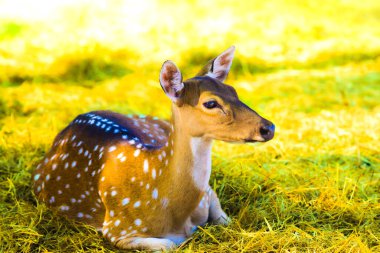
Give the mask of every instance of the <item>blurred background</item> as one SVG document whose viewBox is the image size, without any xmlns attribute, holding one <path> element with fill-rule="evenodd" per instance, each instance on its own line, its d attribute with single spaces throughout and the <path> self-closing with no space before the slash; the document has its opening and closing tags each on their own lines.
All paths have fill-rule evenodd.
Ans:
<svg viewBox="0 0 380 253">
<path fill-rule="evenodd" d="M 342 251 L 379 249 L 380 133 L 380 0 L 361 0 L 303 1 L 297 0 L 239 1 L 225 0 L 189 1 L 149 0 L 140 1 L 58 0 L 41 1 L 15 0 L 0 0 L 0 166 L 1 196 L 17 199 L 32 199 L 29 182 L 30 172 L 49 148 L 56 134 L 78 114 L 93 110 L 106 109 L 128 114 L 149 114 L 168 119 L 170 115 L 170 102 L 159 87 L 158 76 L 162 63 L 170 58 L 179 66 L 185 79 L 193 77 L 204 64 L 232 45 L 236 45 L 236 54 L 230 74 L 225 82 L 235 87 L 241 99 L 263 116 L 276 124 L 276 136 L 272 141 L 254 146 L 217 143 L 213 149 L 213 171 L 211 183 L 221 197 L 223 205 L 240 227 L 233 232 L 239 238 L 254 238 L 247 232 L 264 231 L 277 231 L 276 234 L 260 234 L 268 240 L 268 250 L 282 239 L 304 251 L 341 246 Z M 13 213 L 25 214 L 25 209 L 12 210 L 17 204 L 11 202 L 0 212 L 9 212 L 9 220 L 13 219 Z M 306 233 L 304 244 L 293 238 L 294 233 Z M 2 230 L 14 232 L 2 242 L 9 241 L 12 249 L 12 239 L 17 233 L 8 227 Z M 47 249 L 60 251 L 52 243 Z M 36 244 L 39 237 L 28 234 Z M 253 251 L 262 249 L 244 245 Z M 23 224 L 29 226 L 26 219 Z"/>
<path fill-rule="evenodd" d="M 284 107 L 297 111 L 317 111 L 347 105 L 373 107 L 377 104 L 378 94 L 375 88 L 379 83 L 380 25 L 380 3 L 376 1 L 331 1 L 325 4 L 314 1 L 283 0 L 279 1 L 152 1 L 97 1 L 82 0 L 46 1 L 0 0 L 0 113 L 7 115 L 12 113 L 29 114 L 56 111 L 73 115 L 86 110 L 106 108 L 138 113 L 154 113 L 169 118 L 168 101 L 161 93 L 157 79 L 162 62 L 168 59 L 175 61 L 182 71 L 185 78 L 190 78 L 209 60 L 230 46 L 235 45 L 237 49 L 231 73 L 227 82 L 233 84 L 250 105 L 269 114 L 284 114 Z M 320 100 L 313 96 L 322 93 Z M 56 120 L 55 115 L 46 118 Z M 330 80 L 320 80 L 328 76 Z M 154 95 L 155 101 L 149 101 Z M 156 99 L 164 101 L 158 104 Z"/>
<path fill-rule="evenodd" d="M 312 1 L 282 0 L 278 1 L 184 1 L 179 2 L 162 0 L 126 1 L 86 1 L 82 0 L 44 1 L 0 0 L 1 77 L 3 81 L 30 79 L 61 77 L 66 74 L 73 78 L 73 64 L 80 65 L 81 61 L 88 61 L 82 65 L 98 64 L 101 72 L 96 78 L 100 79 L 113 69 L 120 76 L 128 70 L 135 70 L 147 66 L 158 66 L 165 59 L 170 58 L 185 66 L 201 63 L 232 44 L 237 46 L 237 57 L 245 67 L 242 71 L 268 71 L 281 68 L 299 68 L 341 65 L 354 60 L 359 61 L 375 59 L 379 51 L 380 37 L 379 19 L 380 9 L 378 1 L 353 1 L 347 0 L 333 1 L 323 4 Z"/>
</svg>

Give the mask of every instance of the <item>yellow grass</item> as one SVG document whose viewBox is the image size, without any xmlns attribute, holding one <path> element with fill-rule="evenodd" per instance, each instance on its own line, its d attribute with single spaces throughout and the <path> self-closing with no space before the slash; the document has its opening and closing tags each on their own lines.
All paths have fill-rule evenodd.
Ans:
<svg viewBox="0 0 380 253">
<path fill-rule="evenodd" d="M 30 173 L 49 147 L 56 134 L 78 114 L 92 110 L 108 109 L 127 114 L 149 114 L 168 119 L 170 115 L 170 103 L 159 86 L 158 75 L 162 62 L 168 59 L 175 60 L 186 78 L 192 77 L 206 62 L 231 45 L 238 47 L 228 83 L 235 87 L 243 101 L 276 124 L 276 137 L 270 142 L 258 145 L 235 145 L 216 142 L 213 149 L 213 172 L 210 183 L 216 190 L 227 213 L 234 219 L 230 227 L 202 227 L 187 244 L 180 247 L 180 252 L 380 252 L 380 52 L 380 1 L 374 1 L 225 1 L 42 1 L 0 0 L 0 213 L 0 252 L 117 252 L 94 229 L 65 219 L 50 211 L 41 203 L 37 203 L 31 192 Z"/>
</svg>

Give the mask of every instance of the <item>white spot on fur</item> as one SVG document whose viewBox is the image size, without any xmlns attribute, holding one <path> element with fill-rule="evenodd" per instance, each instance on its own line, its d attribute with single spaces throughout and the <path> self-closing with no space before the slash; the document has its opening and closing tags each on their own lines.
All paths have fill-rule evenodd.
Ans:
<svg viewBox="0 0 380 253">
<path fill-rule="evenodd" d="M 67 211 L 71 208 L 69 206 L 65 205 L 61 205 L 60 208 L 61 211 Z"/>
<path fill-rule="evenodd" d="M 152 192 L 152 197 L 153 199 L 157 199 L 158 197 L 158 191 L 156 187 Z"/>
<path fill-rule="evenodd" d="M 140 219 L 136 219 L 134 222 L 136 226 L 140 226 L 142 222 Z"/>
<path fill-rule="evenodd" d="M 152 170 L 152 178 L 155 179 L 156 177 L 156 170 L 154 167 Z"/>
<path fill-rule="evenodd" d="M 145 159 L 144 162 L 143 169 L 144 173 L 147 173 L 149 169 L 149 164 L 147 159 Z"/>
<path fill-rule="evenodd" d="M 123 206 L 127 205 L 130 201 L 130 199 L 129 198 L 125 198 L 122 200 L 122 204 Z"/>
<path fill-rule="evenodd" d="M 136 201 L 133 206 L 135 208 L 139 207 L 141 205 L 141 201 Z"/>
<path fill-rule="evenodd" d="M 169 203 L 169 202 L 168 198 L 164 198 L 166 197 L 162 198 L 161 203 L 161 204 L 163 208 L 167 208 L 167 207 Z"/>
<path fill-rule="evenodd" d="M 134 153 L 134 156 L 137 157 L 138 157 L 140 153 L 140 149 L 136 149 Z"/>
</svg>

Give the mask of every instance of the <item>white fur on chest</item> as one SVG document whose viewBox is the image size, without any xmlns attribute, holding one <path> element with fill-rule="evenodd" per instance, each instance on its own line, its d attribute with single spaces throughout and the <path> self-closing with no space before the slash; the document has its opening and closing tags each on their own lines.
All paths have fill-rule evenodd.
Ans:
<svg viewBox="0 0 380 253">
<path fill-rule="evenodd" d="M 204 191 L 207 189 L 211 172 L 211 141 L 207 141 L 201 138 L 193 137 L 190 142 L 191 149 L 193 157 L 193 179 L 196 185 L 200 190 Z"/>
</svg>

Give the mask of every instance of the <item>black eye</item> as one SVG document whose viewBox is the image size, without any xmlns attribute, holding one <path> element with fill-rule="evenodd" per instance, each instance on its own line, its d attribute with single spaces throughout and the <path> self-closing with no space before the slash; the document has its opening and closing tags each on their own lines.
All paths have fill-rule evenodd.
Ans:
<svg viewBox="0 0 380 253">
<path fill-rule="evenodd" d="M 212 100 L 204 103 L 203 102 L 203 106 L 207 108 L 208 109 L 212 109 L 218 107 L 218 103 L 216 101 Z"/>
</svg>

